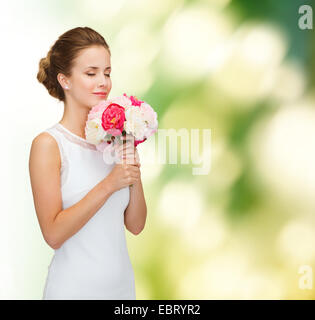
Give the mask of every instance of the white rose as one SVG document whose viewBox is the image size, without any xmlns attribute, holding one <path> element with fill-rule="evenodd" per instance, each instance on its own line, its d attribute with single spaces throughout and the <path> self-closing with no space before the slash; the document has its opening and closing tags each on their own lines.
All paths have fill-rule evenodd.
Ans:
<svg viewBox="0 0 315 320">
<path fill-rule="evenodd" d="M 102 122 L 101 119 L 97 118 L 88 121 L 86 125 L 85 132 L 86 136 L 86 140 L 91 143 L 96 145 L 103 141 L 106 135 L 106 133 L 102 126 Z"/>
<path fill-rule="evenodd" d="M 135 106 L 131 106 L 126 108 L 125 113 L 126 120 L 124 124 L 124 128 L 127 134 L 132 134 L 135 138 L 136 140 L 140 140 L 144 139 L 144 137 L 147 125 L 146 126 L 145 120 L 141 111 L 139 107 Z"/>
</svg>

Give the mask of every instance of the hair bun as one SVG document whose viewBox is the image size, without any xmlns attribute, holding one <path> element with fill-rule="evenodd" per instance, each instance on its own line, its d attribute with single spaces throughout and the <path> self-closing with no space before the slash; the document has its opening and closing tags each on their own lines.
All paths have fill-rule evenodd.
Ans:
<svg viewBox="0 0 315 320">
<path fill-rule="evenodd" d="M 42 83 L 47 79 L 49 66 L 50 66 L 50 62 L 48 58 L 46 57 L 42 58 L 41 57 L 39 64 L 39 70 L 37 76 L 38 81 L 41 83 Z"/>
<path fill-rule="evenodd" d="M 43 63 L 43 67 L 44 69 L 48 69 L 50 65 L 50 59 L 48 57 L 44 57 L 46 58 L 43 58 L 43 62 L 41 63 Z"/>
</svg>

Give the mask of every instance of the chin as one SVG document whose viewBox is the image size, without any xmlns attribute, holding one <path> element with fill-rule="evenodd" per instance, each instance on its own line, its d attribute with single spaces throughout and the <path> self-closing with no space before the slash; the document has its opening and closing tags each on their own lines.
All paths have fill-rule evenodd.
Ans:
<svg viewBox="0 0 315 320">
<path fill-rule="evenodd" d="M 104 98 L 104 96 L 96 96 L 96 99 L 94 100 L 98 101 L 107 100 L 108 96 L 107 94 Z"/>
</svg>

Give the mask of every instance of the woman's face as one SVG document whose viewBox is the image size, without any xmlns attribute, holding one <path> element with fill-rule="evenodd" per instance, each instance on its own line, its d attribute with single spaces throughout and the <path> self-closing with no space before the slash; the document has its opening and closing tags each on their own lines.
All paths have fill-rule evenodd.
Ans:
<svg viewBox="0 0 315 320">
<path fill-rule="evenodd" d="M 71 77 L 67 77 L 69 90 L 64 90 L 66 95 L 69 95 L 71 100 L 75 101 L 79 104 L 91 108 L 102 100 L 107 99 L 112 87 L 110 75 L 111 70 L 110 55 L 107 49 L 101 46 L 94 46 L 82 50 L 77 58 L 75 59 Z M 106 95 L 97 95 L 96 92 L 104 92 Z"/>
</svg>

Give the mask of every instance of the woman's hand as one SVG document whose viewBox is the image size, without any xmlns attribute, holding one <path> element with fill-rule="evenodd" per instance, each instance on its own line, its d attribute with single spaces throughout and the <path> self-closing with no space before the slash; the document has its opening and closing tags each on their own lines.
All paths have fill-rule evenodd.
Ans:
<svg viewBox="0 0 315 320">
<path fill-rule="evenodd" d="M 113 192 L 114 192 L 120 189 L 134 184 L 139 182 L 141 176 L 139 167 L 135 165 L 133 165 L 122 163 L 124 164 L 116 164 L 112 170 L 109 174 L 105 179 L 110 182 L 109 183 L 110 187 L 111 186 Z"/>
<path fill-rule="evenodd" d="M 119 183 L 121 189 L 121 185 L 126 186 L 126 183 L 132 187 L 134 183 L 138 183 L 141 178 L 140 166 L 141 166 L 138 152 L 134 144 L 134 139 L 132 135 L 127 137 L 121 136 L 123 144 L 118 144 L 114 145 L 116 155 L 119 160 L 113 171 L 113 175 L 117 175 L 119 179 L 124 179 L 124 182 Z M 125 174 L 122 173 L 121 170 L 125 171 Z M 126 180 L 129 175 L 130 180 Z M 134 179 L 131 183 L 130 179 Z"/>
<path fill-rule="evenodd" d="M 122 160 L 122 164 L 123 163 L 134 165 L 139 167 L 139 169 L 141 165 L 139 155 L 137 149 L 134 145 L 134 138 L 131 136 L 127 138 L 121 135 L 121 139 L 125 142 L 123 144 L 118 146 L 116 150 L 118 157 Z"/>
</svg>

